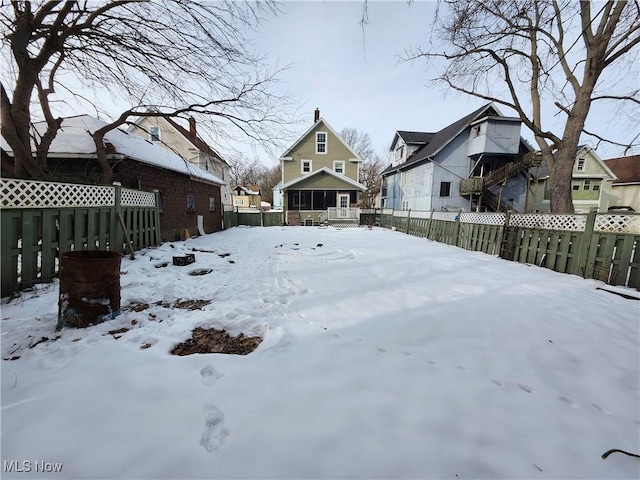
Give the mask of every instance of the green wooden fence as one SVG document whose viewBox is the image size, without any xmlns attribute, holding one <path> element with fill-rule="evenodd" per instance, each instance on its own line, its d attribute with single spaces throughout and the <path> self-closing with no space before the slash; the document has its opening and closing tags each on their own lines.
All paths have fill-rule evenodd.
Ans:
<svg viewBox="0 0 640 480">
<path fill-rule="evenodd" d="M 267 227 L 274 226 L 280 226 L 284 225 L 284 213 L 280 211 L 248 212 L 238 212 L 237 209 L 230 207 L 224 211 L 224 225 L 225 229 L 240 225 L 251 226 L 263 226 Z"/>
<path fill-rule="evenodd" d="M 134 250 L 159 244 L 160 232 L 158 202 L 155 193 L 126 189 L 119 186 L 95 186 L 8 179 L 0 179 L 0 221 L 1 295 L 6 296 L 39 282 L 49 281 L 57 276 L 60 253 L 75 250 L 108 250 L 122 252 L 128 251 L 125 230 Z M 125 227 L 124 231 L 118 213 L 122 217 Z"/>
<path fill-rule="evenodd" d="M 364 214 L 362 224 L 373 224 L 373 218 L 380 218 L 380 226 L 413 235 L 475 251 L 479 251 L 522 263 L 533 264 L 560 272 L 601 280 L 609 284 L 640 288 L 640 214 L 599 214 L 594 211 L 586 215 L 554 215 L 532 214 L 394 211 L 390 208 Z"/>
</svg>

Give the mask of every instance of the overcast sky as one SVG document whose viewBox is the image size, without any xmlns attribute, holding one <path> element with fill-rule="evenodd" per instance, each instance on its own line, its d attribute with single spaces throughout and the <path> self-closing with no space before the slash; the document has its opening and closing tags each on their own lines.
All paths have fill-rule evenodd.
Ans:
<svg viewBox="0 0 640 480">
<path fill-rule="evenodd" d="M 428 72 L 426 61 L 400 62 L 398 57 L 407 49 L 418 46 L 428 47 L 431 40 L 430 34 L 437 5 L 435 1 L 368 1 L 369 25 L 362 29 L 359 22 L 362 17 L 364 1 L 311 1 L 285 2 L 280 16 L 265 23 L 256 37 L 256 47 L 269 55 L 271 60 L 291 67 L 280 76 L 299 103 L 304 122 L 297 129 L 301 134 L 312 125 L 314 108 L 319 107 L 322 116 L 338 131 L 344 127 L 354 127 L 369 134 L 377 151 L 382 152 L 388 147 L 396 130 L 437 131 L 485 104 L 483 100 L 428 85 L 428 80 L 439 72 L 437 64 Z M 636 122 L 632 124 L 625 119 L 618 118 L 606 123 L 598 122 L 597 130 L 605 135 L 609 131 L 628 131 L 627 139 L 631 138 L 630 132 L 639 130 Z M 597 150 L 604 159 L 622 154 L 621 149 L 602 146 Z M 638 65 L 630 79 L 638 85 Z M 532 142 L 532 135 L 523 129 L 522 135 Z M 516 113 L 502 107 L 503 114 L 512 115 Z"/>
</svg>

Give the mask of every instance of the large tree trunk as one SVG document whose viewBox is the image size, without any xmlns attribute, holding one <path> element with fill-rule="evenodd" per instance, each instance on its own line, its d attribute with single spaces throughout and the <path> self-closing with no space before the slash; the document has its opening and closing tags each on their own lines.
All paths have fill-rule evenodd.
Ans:
<svg viewBox="0 0 640 480">
<path fill-rule="evenodd" d="M 556 214 L 569 214 L 574 213 L 574 208 L 572 200 L 572 180 L 573 168 L 575 160 L 575 150 L 566 148 L 558 150 L 554 156 L 554 160 L 550 166 L 550 212 Z"/>
</svg>

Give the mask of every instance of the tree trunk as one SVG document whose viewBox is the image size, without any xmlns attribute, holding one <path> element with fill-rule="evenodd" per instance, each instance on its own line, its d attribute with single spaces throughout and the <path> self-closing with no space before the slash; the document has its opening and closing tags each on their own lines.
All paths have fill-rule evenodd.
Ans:
<svg viewBox="0 0 640 480">
<path fill-rule="evenodd" d="M 570 214 L 574 213 L 574 208 L 572 200 L 572 180 L 573 168 L 575 160 L 575 149 L 566 147 L 556 152 L 553 165 L 550 169 L 550 212 L 556 214 Z"/>
</svg>

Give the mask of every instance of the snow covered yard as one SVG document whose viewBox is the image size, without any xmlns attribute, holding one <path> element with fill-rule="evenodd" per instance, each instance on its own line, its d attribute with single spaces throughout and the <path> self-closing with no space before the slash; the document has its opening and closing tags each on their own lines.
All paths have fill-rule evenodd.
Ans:
<svg viewBox="0 0 640 480">
<path fill-rule="evenodd" d="M 639 478 L 640 460 L 616 452 L 603 461 L 601 455 L 613 447 L 640 454 L 640 303 L 597 289 L 602 283 L 511 262 L 382 229 L 284 228 L 238 228 L 137 253 L 136 260 L 122 259 L 122 316 L 89 329 L 57 331 L 57 284 L 39 286 L 38 292 L 2 305 L 2 358 L 2 380 L 2 478 L 444 478 Z M 200 326 L 265 337 L 256 350 L 245 356 L 220 354 L 173 356 L 168 353 Z M 197 263 L 182 267 L 171 265 L 171 256 L 194 251 Z M 175 307 L 184 300 L 205 300 L 192 310 Z M 61 463 L 61 473 L 42 472 L 48 465 L 35 462 Z M 190 276 L 189 271 L 211 268 L 208 275 Z"/>
</svg>

